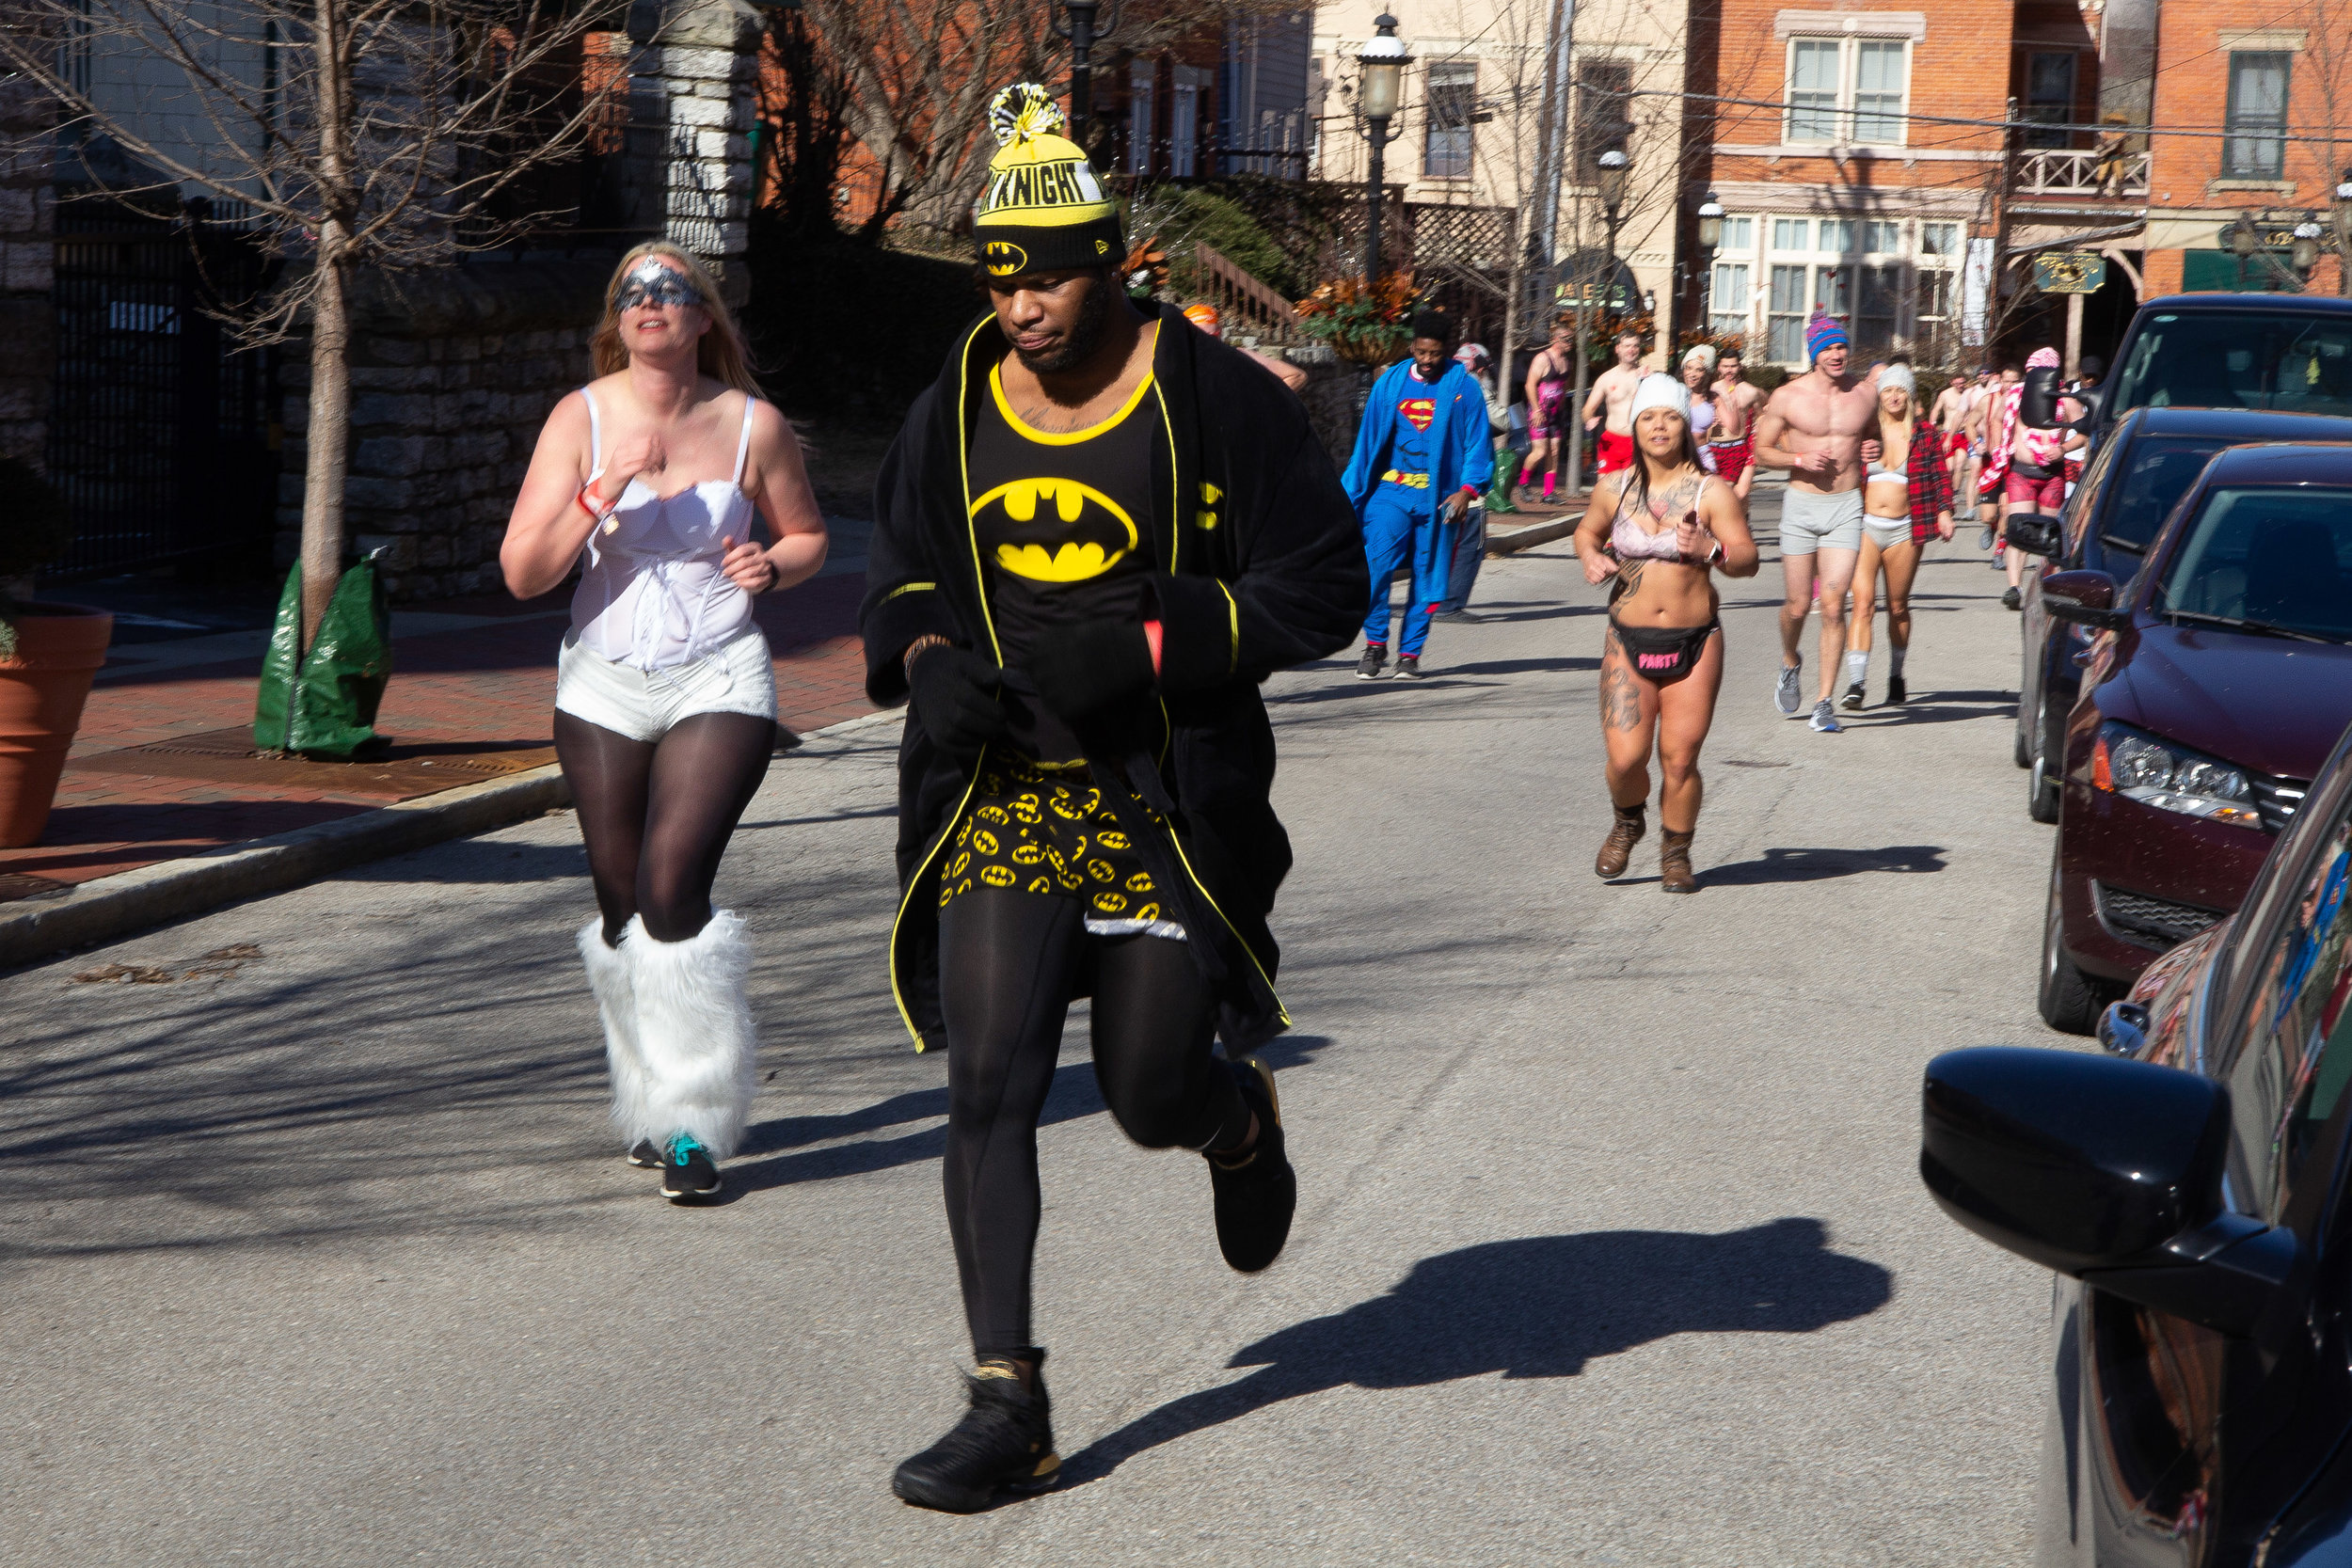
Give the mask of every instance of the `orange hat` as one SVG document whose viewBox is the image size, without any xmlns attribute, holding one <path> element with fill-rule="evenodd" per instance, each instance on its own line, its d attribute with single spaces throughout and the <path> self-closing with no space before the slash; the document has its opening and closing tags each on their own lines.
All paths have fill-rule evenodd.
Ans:
<svg viewBox="0 0 2352 1568">
<path fill-rule="evenodd" d="M 1204 302 L 1198 302 L 1184 307 L 1183 313 L 1195 326 L 1214 337 L 1221 337 L 1219 313 L 1215 306 Z"/>
</svg>

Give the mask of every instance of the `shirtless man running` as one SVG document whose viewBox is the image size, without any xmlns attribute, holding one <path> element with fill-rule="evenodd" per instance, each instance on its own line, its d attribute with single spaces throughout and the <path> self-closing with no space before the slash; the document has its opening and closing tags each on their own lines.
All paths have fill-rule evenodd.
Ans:
<svg viewBox="0 0 2352 1568">
<path fill-rule="evenodd" d="M 1820 636 L 1820 688 L 1808 722 L 1815 732 L 1840 732 L 1831 700 L 1846 645 L 1845 607 L 1858 555 L 1864 512 L 1861 486 L 1865 459 L 1875 456 L 1876 379 L 1849 373 L 1850 344 L 1844 327 L 1818 308 L 1805 328 L 1805 348 L 1813 368 L 1775 390 L 1756 419 L 1756 462 L 1790 470 L 1779 528 L 1786 595 L 1780 619 L 1783 662 L 1773 695 L 1778 711 L 1790 718 L 1802 711 L 1800 638 L 1817 592 L 1822 621 Z"/>
<path fill-rule="evenodd" d="M 1644 375 L 1640 363 L 1643 339 L 1639 333 L 1628 329 L 1619 333 L 1613 346 L 1616 363 L 1595 381 L 1582 409 L 1586 430 L 1601 429 L 1597 443 L 1597 476 L 1605 476 L 1629 468 L 1634 461 L 1629 405 Z"/>
<path fill-rule="evenodd" d="M 1728 348 L 1720 356 L 1714 389 L 1715 419 L 1708 433 L 1708 454 L 1714 459 L 1716 471 L 1732 488 L 1744 505 L 1754 483 L 1755 443 L 1753 423 L 1756 407 L 1764 401 L 1764 390 L 1743 379 L 1741 356 L 1737 348 Z"/>
</svg>

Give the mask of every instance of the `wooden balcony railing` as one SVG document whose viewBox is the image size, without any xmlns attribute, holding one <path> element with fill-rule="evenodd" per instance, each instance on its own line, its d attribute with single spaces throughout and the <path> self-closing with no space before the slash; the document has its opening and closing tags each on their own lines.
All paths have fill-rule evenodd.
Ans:
<svg viewBox="0 0 2352 1568">
<path fill-rule="evenodd" d="M 1195 242 L 1195 283 L 1203 297 L 1217 309 L 1227 340 L 1254 335 L 1268 346 L 1287 346 L 1308 342 L 1292 302 L 1205 243 Z"/>
<path fill-rule="evenodd" d="M 2106 152 L 2097 149 L 2035 149 L 2020 153 L 2012 191 L 2013 195 L 2118 198 L 2145 198 L 2149 192 L 2150 153 L 2143 151 Z"/>
</svg>

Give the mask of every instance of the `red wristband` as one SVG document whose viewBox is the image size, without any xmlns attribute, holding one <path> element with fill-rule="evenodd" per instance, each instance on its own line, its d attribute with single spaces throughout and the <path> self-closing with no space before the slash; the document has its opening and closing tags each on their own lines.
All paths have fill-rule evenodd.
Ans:
<svg viewBox="0 0 2352 1568">
<path fill-rule="evenodd" d="M 591 486 L 583 485 L 576 495 L 576 502 L 592 519 L 599 522 L 603 520 L 604 515 L 589 504 L 588 498 L 591 492 Z"/>
<path fill-rule="evenodd" d="M 1155 619 L 1143 623 L 1143 628 L 1150 649 L 1152 663 L 1155 679 L 1160 675 L 1162 661 L 1163 633 L 1162 623 Z"/>
</svg>

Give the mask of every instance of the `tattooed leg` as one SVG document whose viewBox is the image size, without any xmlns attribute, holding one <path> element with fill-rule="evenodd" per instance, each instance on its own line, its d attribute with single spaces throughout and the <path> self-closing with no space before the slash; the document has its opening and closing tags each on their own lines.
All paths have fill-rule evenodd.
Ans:
<svg viewBox="0 0 2352 1568">
<path fill-rule="evenodd" d="M 1620 641 L 1613 627 L 1606 636 L 1599 696 L 1607 762 L 1607 778 L 1613 804 L 1628 807 L 1645 801 L 1651 788 L 1648 765 L 1656 731 L 1659 703 L 1657 688 L 1636 676 Z"/>
</svg>

